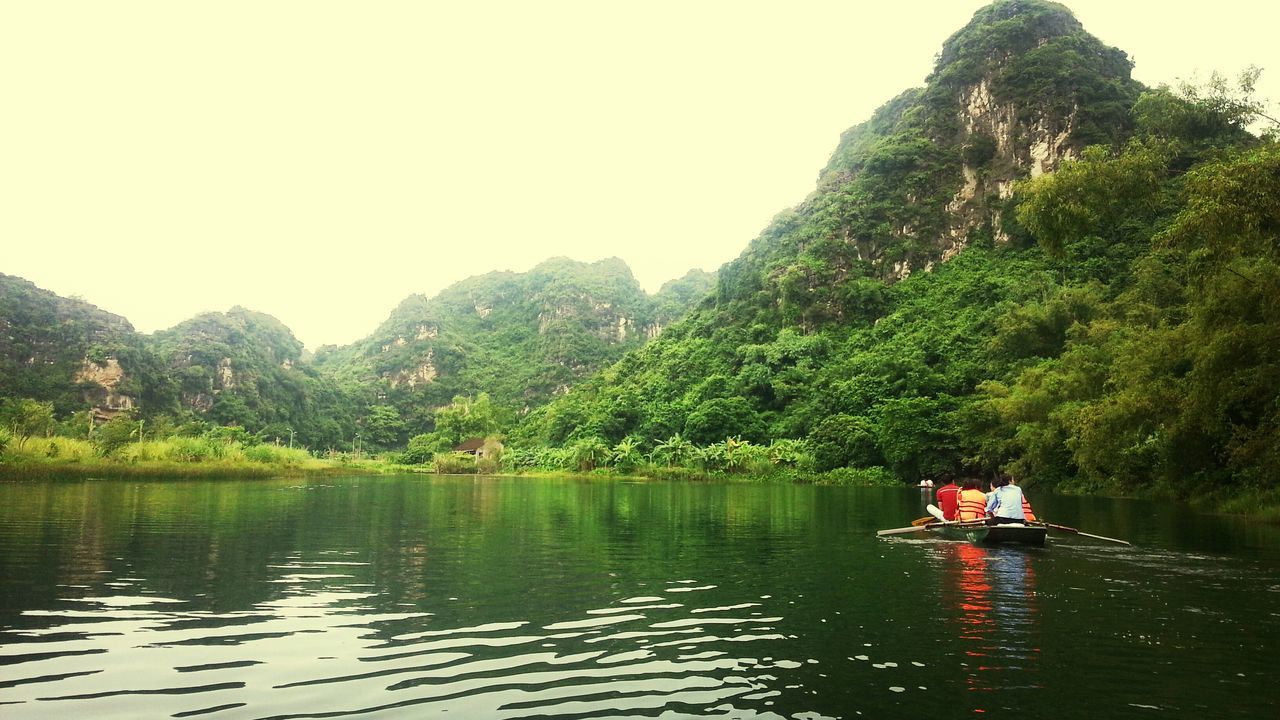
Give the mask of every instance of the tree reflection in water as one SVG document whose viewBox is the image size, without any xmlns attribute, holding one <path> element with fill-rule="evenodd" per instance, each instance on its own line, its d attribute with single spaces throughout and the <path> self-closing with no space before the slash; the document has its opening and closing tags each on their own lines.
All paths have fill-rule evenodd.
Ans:
<svg viewBox="0 0 1280 720">
<path fill-rule="evenodd" d="M 1036 588 L 1035 557 L 1025 550 L 1006 548 L 985 548 L 962 542 L 942 544 L 944 614 L 957 631 L 957 654 L 963 672 L 959 673 L 960 683 L 955 699 L 959 706 L 973 713 L 986 713 L 992 710 L 1027 707 L 1021 694 L 1041 689 L 1037 662 L 1041 651 L 1038 643 L 1040 610 Z"/>
</svg>

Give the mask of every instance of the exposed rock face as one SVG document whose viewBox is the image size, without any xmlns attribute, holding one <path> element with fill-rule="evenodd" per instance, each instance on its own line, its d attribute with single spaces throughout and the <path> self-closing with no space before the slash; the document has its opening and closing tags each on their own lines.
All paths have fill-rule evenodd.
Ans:
<svg viewBox="0 0 1280 720">
<path fill-rule="evenodd" d="M 133 410 L 137 404 L 134 398 L 119 391 L 119 386 L 126 374 L 116 358 L 109 356 L 101 366 L 86 357 L 74 377 L 74 382 L 86 387 L 84 391 L 85 400 L 90 403 L 96 417 L 101 420 L 108 420 L 122 413 Z"/>
<path fill-rule="evenodd" d="M 967 246 L 970 232 L 987 220 L 991 221 L 996 241 L 1007 241 L 1008 237 L 1001 228 L 1000 210 L 991 208 L 987 197 L 1004 200 L 1012 196 L 1015 182 L 1021 177 L 1036 177 L 1055 170 L 1063 161 L 1078 158 L 1079 144 L 1071 141 L 1076 122 L 1076 111 L 1063 118 L 1052 118 L 1042 114 L 1030 124 L 1019 121 L 1021 109 L 1011 102 L 1000 102 L 992 96 L 990 77 L 984 77 L 959 91 L 958 118 L 968 144 L 988 139 L 994 142 L 994 150 L 986 169 L 977 168 L 965 161 L 962 165 L 963 184 L 945 208 L 950 219 L 946 233 L 939 244 L 941 262 L 952 258 Z M 895 268 L 893 275 L 903 278 L 910 271 L 903 272 Z"/>
<path fill-rule="evenodd" d="M 216 389 L 225 390 L 233 389 L 236 385 L 236 381 L 235 374 L 232 368 L 232 362 L 231 358 L 224 358 L 217 364 L 216 375 Z"/>
<path fill-rule="evenodd" d="M 625 343 L 629 337 L 635 337 L 636 319 L 631 314 L 609 302 L 593 301 L 590 296 L 583 294 L 572 299 L 544 309 L 537 316 L 538 334 L 545 334 L 553 330 L 559 325 L 568 323 L 585 325 L 594 337 L 607 343 Z"/>
<path fill-rule="evenodd" d="M 392 372 L 382 374 L 393 390 L 403 385 L 410 388 L 431 383 L 440 375 L 433 362 L 434 349 L 429 348 L 422 363 L 415 367 Z"/>
</svg>

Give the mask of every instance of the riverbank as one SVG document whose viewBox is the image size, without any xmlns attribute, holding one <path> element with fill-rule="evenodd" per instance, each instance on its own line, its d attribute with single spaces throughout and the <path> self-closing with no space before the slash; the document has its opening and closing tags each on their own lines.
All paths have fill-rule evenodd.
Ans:
<svg viewBox="0 0 1280 720">
<path fill-rule="evenodd" d="M 172 479 L 265 479 L 277 477 L 332 477 L 356 474 L 436 474 L 431 465 L 404 465 L 365 455 L 341 454 L 317 459 L 304 450 L 268 445 L 243 447 L 233 444 L 207 451 L 207 445 L 186 444 L 173 440 L 137 443 L 109 457 L 100 456 L 88 442 L 61 438 L 31 438 L 19 451 L 12 448 L 0 459 L 0 481 L 71 480 L 97 478 L 153 480 Z M 856 486 L 897 486 L 902 482 L 881 468 L 859 469 L 843 468 L 820 473 L 775 466 L 752 472 L 732 472 L 685 467 L 642 464 L 626 470 L 606 467 L 586 471 L 543 468 L 510 468 L 495 474 L 532 479 L 562 477 L 597 480 L 690 482 L 773 483 Z M 1261 522 L 1280 524 L 1280 489 L 1232 488 L 1204 494 L 1188 503 L 1200 512 L 1241 516 Z M 1051 489 L 1057 494 L 1081 496 L 1130 497 L 1184 502 L 1168 488 L 1085 488 L 1066 485 Z M 1036 487 L 1028 487 L 1034 497 Z"/>
<path fill-rule="evenodd" d="M 144 479 L 263 479 L 276 477 L 331 476 L 365 473 L 407 472 L 405 468 L 366 456 L 339 454 L 331 458 L 316 458 L 303 449 L 266 445 L 243 446 L 238 443 L 218 443 L 189 438 L 174 438 L 130 444 L 104 457 L 90 442 L 65 438 L 30 438 L 19 448 L 9 448 L 0 459 L 0 481 L 20 481 L 99 478 Z"/>
</svg>

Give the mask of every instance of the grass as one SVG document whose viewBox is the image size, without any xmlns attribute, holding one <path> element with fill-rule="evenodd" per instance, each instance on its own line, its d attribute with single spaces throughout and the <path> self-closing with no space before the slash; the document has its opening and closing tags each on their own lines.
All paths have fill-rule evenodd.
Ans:
<svg viewBox="0 0 1280 720">
<path fill-rule="evenodd" d="M 95 477 L 151 478 L 260 478 L 313 474 L 332 475 L 356 472 L 386 472 L 395 467 L 374 459 L 339 454 L 329 458 L 315 458 L 304 449 L 265 445 L 244 445 L 200 438 L 177 437 L 124 445 L 105 457 L 90 441 L 54 437 L 50 438 L 30 438 L 19 448 L 11 443 L 0 459 L 0 479 L 28 480 Z"/>
</svg>

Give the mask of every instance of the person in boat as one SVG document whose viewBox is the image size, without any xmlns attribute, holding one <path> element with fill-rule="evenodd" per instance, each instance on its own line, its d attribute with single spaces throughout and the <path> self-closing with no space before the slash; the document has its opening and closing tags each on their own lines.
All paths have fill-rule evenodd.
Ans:
<svg viewBox="0 0 1280 720">
<path fill-rule="evenodd" d="M 1027 498 L 1025 492 L 1023 492 L 1022 505 L 1024 519 L 1028 522 L 1036 522 L 1037 519 Z M 1010 484 L 1018 485 L 1016 479 L 1010 477 L 1009 480 Z"/>
<path fill-rule="evenodd" d="M 953 521 L 957 519 L 959 487 L 949 473 L 943 473 L 938 480 L 943 483 L 935 492 L 938 506 L 942 511 L 945 521 Z"/>
<path fill-rule="evenodd" d="M 974 478 L 966 478 L 963 482 L 961 488 L 957 494 L 957 506 L 956 519 L 960 521 L 979 520 L 986 517 L 987 496 L 980 488 L 980 482 Z"/>
<path fill-rule="evenodd" d="M 990 496 L 985 507 L 988 518 L 988 524 L 1006 524 L 1010 523 L 1025 524 L 1026 520 L 1023 508 L 1024 497 L 1020 488 L 1012 482 L 1008 475 L 1001 475 L 993 484 L 993 491 Z"/>
</svg>

